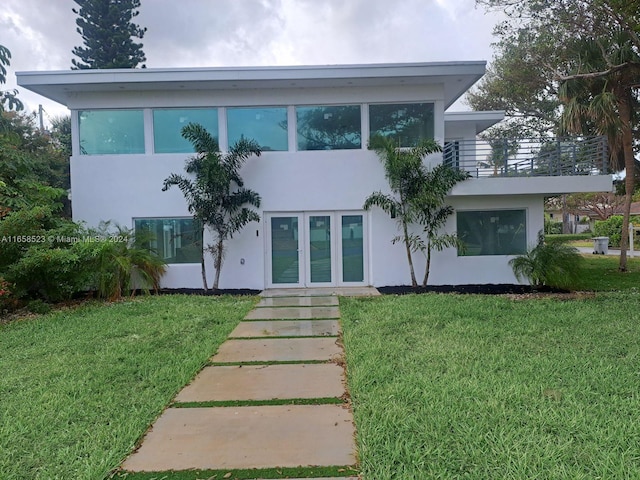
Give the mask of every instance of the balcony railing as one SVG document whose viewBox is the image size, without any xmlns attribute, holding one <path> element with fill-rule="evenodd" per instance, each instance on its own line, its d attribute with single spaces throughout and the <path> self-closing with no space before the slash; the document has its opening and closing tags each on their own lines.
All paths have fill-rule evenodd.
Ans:
<svg viewBox="0 0 640 480">
<path fill-rule="evenodd" d="M 443 151 L 444 162 L 467 172 L 473 177 L 567 176 L 586 175 L 603 175 L 608 173 L 607 137 L 594 137 L 539 139 L 541 138 L 469 140 L 452 141 L 446 142 Z"/>
</svg>

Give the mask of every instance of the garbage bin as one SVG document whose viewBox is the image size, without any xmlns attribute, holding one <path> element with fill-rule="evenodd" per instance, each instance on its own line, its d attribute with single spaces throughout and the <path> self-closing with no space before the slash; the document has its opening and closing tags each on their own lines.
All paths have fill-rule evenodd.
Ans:
<svg viewBox="0 0 640 480">
<path fill-rule="evenodd" d="M 594 237 L 593 239 L 594 245 L 594 249 L 593 253 L 596 254 L 600 254 L 605 255 L 608 253 L 608 249 L 609 237 Z"/>
</svg>

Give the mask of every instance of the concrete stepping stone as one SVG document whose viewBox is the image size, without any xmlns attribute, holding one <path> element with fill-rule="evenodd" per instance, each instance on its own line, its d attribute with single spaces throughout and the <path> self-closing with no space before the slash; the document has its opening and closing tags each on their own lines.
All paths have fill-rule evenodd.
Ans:
<svg viewBox="0 0 640 480">
<path fill-rule="evenodd" d="M 354 427 L 351 412 L 342 405 L 289 405 L 284 406 L 191 408 L 169 408 L 161 415 L 148 433 L 139 449 L 123 463 L 123 469 L 131 472 L 200 469 L 240 469 L 309 466 L 355 465 Z"/>
<path fill-rule="evenodd" d="M 311 360 L 326 361 L 342 356 L 342 349 L 336 344 L 336 338 L 329 337 L 325 338 L 271 339 L 227 340 L 219 347 L 218 353 L 210 359 L 214 362 L 246 362 L 293 361 L 307 361 Z"/>
<path fill-rule="evenodd" d="M 263 307 L 298 307 L 325 306 L 336 306 L 340 304 L 337 296 L 323 296 L 297 297 L 266 297 L 261 299 L 257 306 L 258 308 Z"/>
<path fill-rule="evenodd" d="M 245 320 L 283 319 L 336 319 L 340 318 L 338 306 L 329 306 L 327 307 L 267 307 L 254 309 L 247 314 Z"/>
<path fill-rule="evenodd" d="M 337 336 L 339 333 L 339 322 L 336 320 L 301 320 L 297 321 L 279 320 L 274 321 L 258 321 L 242 322 L 230 333 L 230 338 L 239 337 L 268 337 L 291 336 Z"/>
<path fill-rule="evenodd" d="M 326 287 L 304 288 L 276 288 L 263 290 L 259 296 L 266 297 L 317 296 L 327 296 L 331 295 L 344 296 L 379 296 L 380 294 L 375 287 L 367 286 L 363 286 L 359 287 Z"/>
<path fill-rule="evenodd" d="M 192 383 L 183 389 L 175 398 L 175 402 L 193 402 L 243 400 L 258 400 L 335 397 L 340 397 L 345 393 L 343 371 L 340 366 L 333 364 L 291 364 L 287 365 L 266 365 L 220 366 L 207 367 L 198 374 Z"/>
</svg>

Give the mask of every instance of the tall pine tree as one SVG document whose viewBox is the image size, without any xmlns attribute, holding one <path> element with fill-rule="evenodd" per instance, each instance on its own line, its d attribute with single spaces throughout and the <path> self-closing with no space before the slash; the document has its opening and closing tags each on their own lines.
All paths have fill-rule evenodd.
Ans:
<svg viewBox="0 0 640 480">
<path fill-rule="evenodd" d="M 133 38 L 143 39 L 146 28 L 141 28 L 131 20 L 139 14 L 140 0 L 73 0 L 81 8 L 72 10 L 80 17 L 76 19 L 77 31 L 82 37 L 85 47 L 74 47 L 72 51 L 80 60 L 72 59 L 72 69 L 98 69 L 121 68 L 135 68 L 146 59 L 141 43 L 134 43 Z"/>
</svg>

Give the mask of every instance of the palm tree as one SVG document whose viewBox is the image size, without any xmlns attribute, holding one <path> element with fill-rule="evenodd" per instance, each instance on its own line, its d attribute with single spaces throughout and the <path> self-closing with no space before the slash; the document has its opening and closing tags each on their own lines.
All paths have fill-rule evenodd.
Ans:
<svg viewBox="0 0 640 480">
<path fill-rule="evenodd" d="M 432 250 L 441 251 L 447 247 L 465 248 L 456 234 L 448 234 L 440 232 L 446 221 L 454 212 L 453 206 L 445 205 L 445 198 L 456 184 L 469 178 L 468 172 L 455 169 L 445 164 L 441 164 L 428 171 L 424 171 L 421 192 L 413 202 L 417 211 L 417 222 L 423 226 L 423 232 L 426 236 L 426 244 L 420 237 L 418 243 L 419 249 L 425 254 L 426 260 L 425 274 L 422 285 L 424 287 L 428 284 L 431 262 Z"/>
<path fill-rule="evenodd" d="M 619 270 L 626 271 L 628 239 L 626 234 L 629 225 L 630 211 L 635 185 L 636 170 L 633 147 L 633 125 L 637 121 L 635 117 L 638 110 L 638 99 L 636 90 L 640 85 L 640 57 L 628 32 L 617 30 L 608 38 L 588 39 L 584 41 L 577 73 L 559 78 L 562 82 L 559 95 L 564 104 L 562 126 L 565 131 L 573 133 L 581 133 L 593 131 L 608 138 L 611 166 L 617 170 L 624 168 L 626 174 L 625 181 L 625 197 Z"/>
<path fill-rule="evenodd" d="M 185 171 L 191 176 L 171 175 L 164 181 L 163 192 L 175 185 L 181 190 L 187 202 L 189 211 L 200 226 L 201 233 L 207 228 L 213 235 L 214 243 L 205 248 L 213 255 L 215 272 L 213 289 L 217 291 L 224 257 L 226 242 L 251 221 L 261 221 L 258 213 L 246 206 L 249 205 L 258 208 L 262 200 L 258 193 L 245 187 L 239 171 L 246 160 L 253 155 L 260 156 L 261 150 L 256 142 L 242 138 L 226 153 L 221 153 L 217 142 L 202 125 L 191 123 L 182 128 L 182 136 L 193 144 L 196 154 L 186 161 Z M 206 276 L 203 245 L 201 263 L 204 291 L 208 290 Z"/>
<path fill-rule="evenodd" d="M 421 251 L 427 256 L 427 263 L 423 286 L 427 284 L 431 259 L 431 252 L 433 248 L 440 250 L 447 246 L 458 245 L 454 235 L 438 235 L 438 231 L 444 224 L 447 218 L 454 210 L 443 205 L 445 198 L 455 183 L 466 178 L 467 175 L 442 164 L 428 172 L 423 162 L 425 156 L 443 150 L 434 140 L 424 141 L 412 148 L 401 148 L 392 138 L 376 136 L 370 140 L 369 146 L 376 152 L 383 164 L 385 174 L 392 193 L 373 192 L 365 201 L 364 209 L 368 210 L 375 205 L 397 220 L 401 234 L 391 239 L 394 244 L 401 241 L 404 243 L 413 287 L 418 287 L 411 252 Z M 417 223 L 423 225 L 423 231 L 428 237 L 426 243 L 420 235 L 409 232 L 409 224 Z"/>
</svg>

